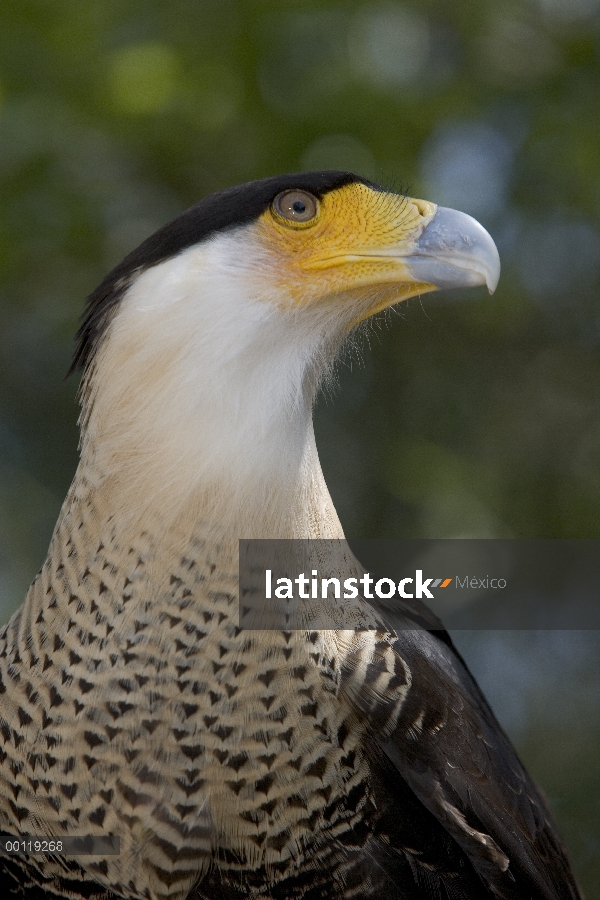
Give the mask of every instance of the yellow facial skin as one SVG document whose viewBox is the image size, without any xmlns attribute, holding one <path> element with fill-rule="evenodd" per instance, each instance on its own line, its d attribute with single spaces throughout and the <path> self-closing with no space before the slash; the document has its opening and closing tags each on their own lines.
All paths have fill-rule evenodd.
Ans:
<svg viewBox="0 0 600 900">
<path fill-rule="evenodd" d="M 300 305 L 312 304 L 345 293 L 364 295 L 369 288 L 373 288 L 373 305 L 361 309 L 360 319 L 364 319 L 378 311 L 407 298 L 438 289 L 434 283 L 415 281 L 402 257 L 418 239 L 435 214 L 437 206 L 432 203 L 374 190 L 360 183 L 353 183 L 328 193 L 319 201 L 317 215 L 307 223 L 291 222 L 279 215 L 272 206 L 260 216 L 256 225 L 256 235 L 271 265 L 271 277 L 278 281 L 283 293 Z"/>
</svg>

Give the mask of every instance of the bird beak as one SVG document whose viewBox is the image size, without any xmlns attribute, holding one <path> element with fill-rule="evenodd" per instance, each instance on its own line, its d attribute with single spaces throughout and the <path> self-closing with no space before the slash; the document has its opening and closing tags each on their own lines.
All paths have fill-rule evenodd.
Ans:
<svg viewBox="0 0 600 900">
<path fill-rule="evenodd" d="M 471 216 L 453 209 L 439 207 L 416 241 L 404 243 L 395 255 L 403 260 L 415 282 L 428 283 L 439 289 L 471 287 L 486 284 L 490 294 L 495 291 L 500 275 L 500 259 L 495 243 L 487 231 Z"/>
<path fill-rule="evenodd" d="M 496 289 L 500 272 L 500 260 L 494 241 L 483 227 L 469 215 L 422 200 L 384 192 L 353 183 L 323 196 L 314 224 L 294 228 L 277 220 L 269 210 L 260 222 L 260 233 L 273 265 L 273 281 L 282 285 L 281 296 L 290 297 L 293 303 L 306 306 L 337 301 L 350 316 L 350 328 L 380 311 L 410 298 L 440 289 L 461 288 L 486 285 L 491 294 Z"/>
</svg>

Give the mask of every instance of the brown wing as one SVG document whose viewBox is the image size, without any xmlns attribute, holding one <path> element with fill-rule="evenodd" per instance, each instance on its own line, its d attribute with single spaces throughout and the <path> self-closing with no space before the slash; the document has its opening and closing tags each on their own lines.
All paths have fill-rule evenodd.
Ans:
<svg viewBox="0 0 600 900">
<path fill-rule="evenodd" d="M 433 633 L 414 625 L 415 614 L 423 622 L 423 610 L 404 610 L 413 620 L 396 618 L 395 638 L 382 639 L 379 655 L 359 671 L 351 656 L 346 662 L 343 691 L 361 716 L 367 716 L 371 725 L 366 751 L 372 758 L 373 772 L 384 771 L 390 766 L 466 856 L 480 879 L 482 895 L 510 900 L 581 900 L 560 836 L 545 801 L 524 768 L 446 632 Z M 387 791 L 385 802 L 401 819 L 403 815 L 398 788 Z M 389 844 L 390 835 L 382 835 L 382 839 Z"/>
</svg>

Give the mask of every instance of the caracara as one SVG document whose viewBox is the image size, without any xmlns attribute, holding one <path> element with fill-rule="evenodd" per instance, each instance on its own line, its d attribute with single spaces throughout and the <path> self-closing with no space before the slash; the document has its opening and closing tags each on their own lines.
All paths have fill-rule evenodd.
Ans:
<svg viewBox="0 0 600 900">
<path fill-rule="evenodd" d="M 72 367 L 82 369 L 81 460 L 57 523 L 45 562 L 22 606 L 0 633 L 0 831 L 14 848 L 14 838 L 117 837 L 119 853 L 0 852 L 0 886 L 4 897 L 163 900 L 573 900 L 580 896 L 551 814 L 450 640 L 434 617 L 410 601 L 376 610 L 364 596 L 356 602 L 377 627 L 312 630 L 240 629 L 238 597 L 238 540 L 256 538 L 344 538 L 321 470 L 313 432 L 312 409 L 319 386 L 349 334 L 363 320 L 407 298 L 440 288 L 486 285 L 493 292 L 499 276 L 498 253 L 487 231 L 465 214 L 396 194 L 347 172 L 315 172 L 263 179 L 216 193 L 195 205 L 145 241 L 109 274 L 89 298 Z"/>
</svg>

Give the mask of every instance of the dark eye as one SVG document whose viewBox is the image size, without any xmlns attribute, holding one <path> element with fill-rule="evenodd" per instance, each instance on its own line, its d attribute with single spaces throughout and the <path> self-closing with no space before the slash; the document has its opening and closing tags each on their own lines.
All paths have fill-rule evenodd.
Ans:
<svg viewBox="0 0 600 900">
<path fill-rule="evenodd" d="M 277 195 L 273 202 L 274 209 L 281 216 L 289 221 L 302 223 L 308 222 L 316 216 L 318 207 L 318 201 L 313 195 L 307 192 L 298 190 L 288 190 Z"/>
</svg>

